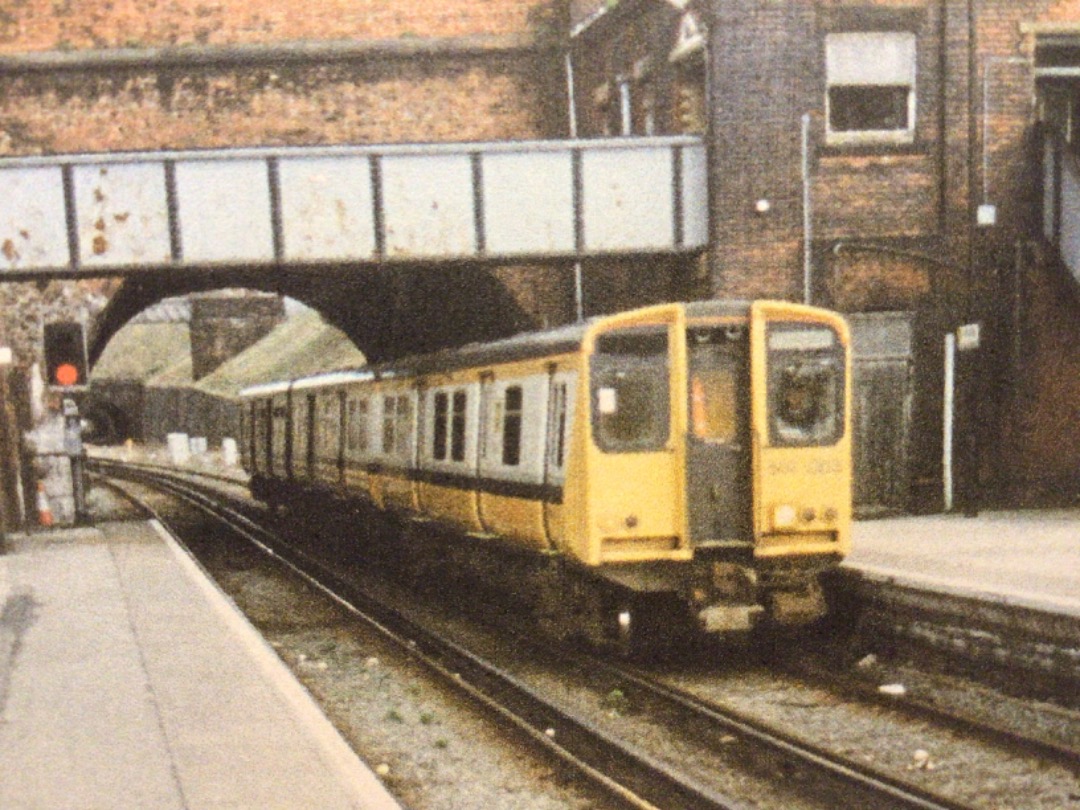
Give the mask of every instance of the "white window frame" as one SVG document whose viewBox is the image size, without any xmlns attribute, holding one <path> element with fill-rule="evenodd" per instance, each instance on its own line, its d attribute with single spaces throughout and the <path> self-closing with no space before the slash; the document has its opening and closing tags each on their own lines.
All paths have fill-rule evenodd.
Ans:
<svg viewBox="0 0 1080 810">
<path fill-rule="evenodd" d="M 862 145 L 907 145 L 914 142 L 916 125 L 916 75 L 917 49 L 916 34 L 904 31 L 864 31 L 827 34 L 825 42 L 826 56 L 826 86 L 825 103 L 826 143 L 831 146 Z M 862 87 L 887 86 L 907 86 L 907 127 L 883 130 L 847 130 L 839 131 L 832 129 L 831 89 L 838 86 Z"/>
</svg>

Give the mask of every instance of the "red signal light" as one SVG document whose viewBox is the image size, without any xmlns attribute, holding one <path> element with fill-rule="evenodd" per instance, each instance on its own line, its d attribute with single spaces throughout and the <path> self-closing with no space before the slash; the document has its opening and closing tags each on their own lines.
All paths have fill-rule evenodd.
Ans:
<svg viewBox="0 0 1080 810">
<path fill-rule="evenodd" d="M 63 386 L 71 386 L 79 383 L 79 370 L 74 364 L 68 363 L 64 363 L 57 366 L 54 373 L 56 384 Z"/>
<path fill-rule="evenodd" d="M 88 367 L 83 324 L 72 321 L 45 323 L 43 336 L 46 379 L 49 385 L 67 388 L 87 385 Z"/>
</svg>

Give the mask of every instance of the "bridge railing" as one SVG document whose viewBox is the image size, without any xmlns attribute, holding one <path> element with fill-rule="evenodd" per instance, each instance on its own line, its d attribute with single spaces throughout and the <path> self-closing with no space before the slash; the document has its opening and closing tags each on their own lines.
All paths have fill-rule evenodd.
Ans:
<svg viewBox="0 0 1080 810">
<path fill-rule="evenodd" d="M 517 261 L 615 254 L 693 252 L 707 243 L 707 193 L 705 149 L 695 136 L 596 140 L 239 149 L 204 151 L 92 154 L 0 159 L 0 276 L 107 274 L 177 266 L 425 262 L 470 259 Z"/>
</svg>

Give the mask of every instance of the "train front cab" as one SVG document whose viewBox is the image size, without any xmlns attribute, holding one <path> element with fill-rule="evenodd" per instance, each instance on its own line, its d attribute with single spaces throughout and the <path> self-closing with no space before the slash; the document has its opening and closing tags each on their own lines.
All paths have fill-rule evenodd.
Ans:
<svg viewBox="0 0 1080 810">
<path fill-rule="evenodd" d="M 778 624 L 798 624 L 815 618 L 825 609 L 817 579 L 821 569 L 837 563 L 847 551 L 850 514 L 850 440 L 847 425 L 847 333 L 841 320 L 822 310 L 777 302 L 746 304 L 710 303 L 659 306 L 600 320 L 586 338 L 584 349 L 589 358 L 589 395 L 579 435 L 588 436 L 574 480 L 586 483 L 567 497 L 581 499 L 570 512 L 580 515 L 582 546 L 572 552 L 607 579 L 635 595 L 676 595 L 709 631 L 749 630 L 765 612 Z M 622 610 L 617 622 L 631 621 Z"/>
</svg>

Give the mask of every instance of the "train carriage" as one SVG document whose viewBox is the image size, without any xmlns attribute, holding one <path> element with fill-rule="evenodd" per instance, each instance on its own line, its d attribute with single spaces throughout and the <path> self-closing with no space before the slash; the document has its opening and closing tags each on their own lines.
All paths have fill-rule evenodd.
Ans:
<svg viewBox="0 0 1080 810">
<path fill-rule="evenodd" d="M 826 608 L 818 577 L 848 553 L 851 504 L 849 336 L 842 318 L 825 310 L 780 301 L 672 303 L 597 318 L 581 324 L 401 361 L 391 365 L 246 390 L 244 455 L 256 493 L 306 492 L 326 486 L 408 518 L 447 528 L 456 539 L 442 558 L 494 580 L 533 605 L 545 626 L 561 634 L 580 632 L 595 642 L 624 644 L 671 636 L 674 622 L 716 631 L 745 631 L 761 621 L 793 626 L 818 618 Z"/>
</svg>

